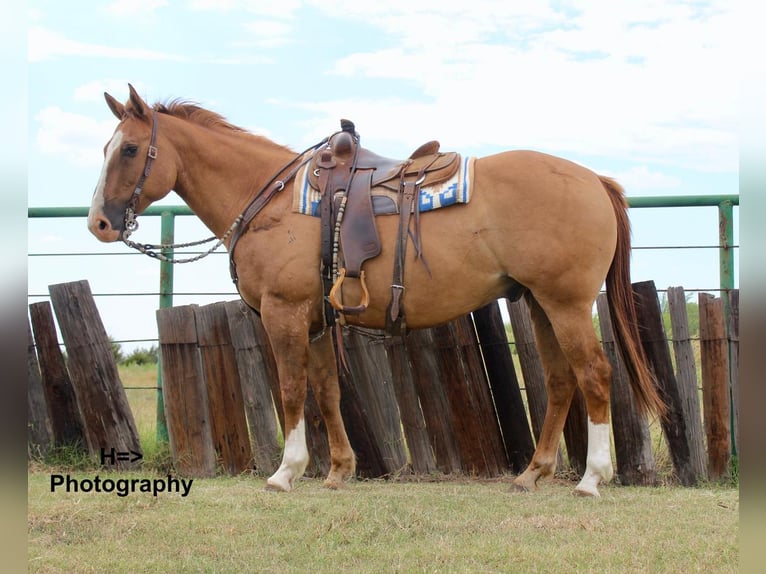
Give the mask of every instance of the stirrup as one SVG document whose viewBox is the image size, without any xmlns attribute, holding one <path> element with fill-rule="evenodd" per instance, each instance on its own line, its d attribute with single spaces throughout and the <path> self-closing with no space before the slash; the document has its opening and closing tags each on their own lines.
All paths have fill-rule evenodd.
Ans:
<svg viewBox="0 0 766 574">
<path fill-rule="evenodd" d="M 346 268 L 341 268 L 337 279 L 330 291 L 329 296 L 330 304 L 338 311 L 344 314 L 359 314 L 365 311 L 369 304 L 369 294 L 365 280 L 365 271 L 361 270 L 359 279 L 361 283 L 362 293 L 362 299 L 359 305 L 355 306 L 345 306 L 337 299 L 337 293 L 340 289 L 346 275 Z"/>
</svg>

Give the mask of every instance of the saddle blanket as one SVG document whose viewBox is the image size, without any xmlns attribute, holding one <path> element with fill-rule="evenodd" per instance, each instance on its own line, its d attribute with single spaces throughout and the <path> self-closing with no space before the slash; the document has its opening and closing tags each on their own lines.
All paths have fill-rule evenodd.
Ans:
<svg viewBox="0 0 766 574">
<path fill-rule="evenodd" d="M 461 157 L 458 170 L 452 178 L 442 183 L 433 186 L 421 188 L 419 196 L 419 212 L 425 212 L 457 204 L 469 202 L 472 190 L 474 157 Z M 293 188 L 293 212 L 319 217 L 320 192 L 312 187 L 309 182 L 308 164 L 302 168 L 296 176 Z M 372 189 L 372 202 L 375 215 L 385 215 L 398 213 L 397 202 L 397 193 L 386 187 L 379 186 Z"/>
</svg>

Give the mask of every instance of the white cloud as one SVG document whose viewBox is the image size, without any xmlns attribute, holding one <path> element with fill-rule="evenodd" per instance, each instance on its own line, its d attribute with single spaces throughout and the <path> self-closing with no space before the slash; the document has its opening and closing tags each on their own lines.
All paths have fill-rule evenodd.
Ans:
<svg viewBox="0 0 766 574">
<path fill-rule="evenodd" d="M 29 29 L 28 34 L 28 61 L 36 62 L 56 59 L 60 57 L 73 56 L 111 58 L 138 60 L 147 60 L 184 61 L 188 59 L 184 56 L 170 53 L 149 50 L 133 47 L 122 48 L 96 44 L 85 43 L 70 39 L 50 29 L 40 26 L 36 26 Z"/>
<path fill-rule="evenodd" d="M 104 99 L 103 92 L 107 92 L 113 95 L 127 93 L 127 86 L 130 81 L 123 79 L 105 79 L 103 80 L 95 80 L 80 86 L 75 89 L 74 96 L 75 101 L 82 102 L 96 102 L 103 103 Z M 140 82 L 134 83 L 134 87 L 141 93 L 143 90 L 143 86 Z"/>
<path fill-rule="evenodd" d="M 262 0 L 193 0 L 190 4 L 190 8 L 194 10 L 206 11 L 225 12 L 240 10 L 255 14 L 281 19 L 293 17 L 294 13 L 301 7 L 302 0 L 281 0 L 278 2 L 265 2 Z"/>
<path fill-rule="evenodd" d="M 103 161 L 102 149 L 114 130 L 115 124 L 113 119 L 98 121 L 90 117 L 63 111 L 58 106 L 50 106 L 43 109 L 34 116 L 39 126 L 36 135 L 36 140 L 40 150 L 43 154 L 62 156 L 66 159 L 78 165 L 85 167 L 99 167 Z"/>
<path fill-rule="evenodd" d="M 651 170 L 647 165 L 639 165 L 624 171 L 610 175 L 615 178 L 628 190 L 630 195 L 637 195 L 643 192 L 650 192 L 656 190 L 666 190 L 680 187 L 681 181 L 676 177 L 660 171 Z"/>
<path fill-rule="evenodd" d="M 448 139 L 486 145 L 540 147 L 556 150 L 671 163 L 706 170 L 737 171 L 737 26 L 727 4 L 647 1 L 627 4 L 591 0 L 566 3 L 559 12 L 539 3 L 515 3 L 493 0 L 475 0 L 468 8 L 465 3 L 431 0 L 412 6 L 408 0 L 394 0 L 384 3 L 361 0 L 341 0 L 311 3 L 335 16 L 361 20 L 390 36 L 389 46 L 376 51 L 351 53 L 334 63 L 328 73 L 352 77 L 404 79 L 417 83 L 410 92 L 429 97 L 428 106 L 406 100 L 393 109 L 380 108 L 380 101 L 356 102 L 356 108 L 367 107 L 387 117 L 387 125 L 417 126 L 421 139 L 438 129 Z M 338 102 L 326 102 L 316 107 L 335 110 Z"/>
<path fill-rule="evenodd" d="M 258 20 L 244 24 L 245 29 L 252 34 L 251 41 L 256 47 L 265 48 L 271 48 L 289 43 L 291 39 L 292 26 L 280 21 L 274 20 Z"/>
<path fill-rule="evenodd" d="M 141 15 L 145 16 L 168 4 L 167 0 L 132 0 L 128 1 L 122 0 L 118 0 L 106 6 L 105 10 L 109 13 L 115 16 L 126 16 Z"/>
</svg>

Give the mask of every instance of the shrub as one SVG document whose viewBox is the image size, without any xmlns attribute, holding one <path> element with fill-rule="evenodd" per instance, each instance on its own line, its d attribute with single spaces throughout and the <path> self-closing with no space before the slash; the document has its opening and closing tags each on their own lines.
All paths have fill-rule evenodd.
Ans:
<svg viewBox="0 0 766 574">
<path fill-rule="evenodd" d="M 138 348 L 131 352 L 121 363 L 125 365 L 137 364 L 135 365 L 153 364 L 157 364 L 159 359 L 157 345 L 152 345 L 149 349 L 142 348 Z"/>
</svg>

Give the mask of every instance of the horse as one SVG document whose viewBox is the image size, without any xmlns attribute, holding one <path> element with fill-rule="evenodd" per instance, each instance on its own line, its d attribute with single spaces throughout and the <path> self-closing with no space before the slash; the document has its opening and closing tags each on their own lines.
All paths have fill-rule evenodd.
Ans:
<svg viewBox="0 0 766 574">
<path fill-rule="evenodd" d="M 631 233 L 624 190 L 616 181 L 563 158 L 528 150 L 511 150 L 475 159 L 470 202 L 420 214 L 421 244 L 429 265 L 410 263 L 403 272 L 408 329 L 426 328 L 443 324 L 521 289 L 529 307 L 547 387 L 547 410 L 537 446 L 527 468 L 512 481 L 512 491 L 538 491 L 538 479 L 553 474 L 561 434 L 575 388 L 582 390 L 588 414 L 588 446 L 585 472 L 574 490 L 575 494 L 600 497 L 598 485 L 613 478 L 609 417 L 611 370 L 592 323 L 592 306 L 604 282 L 617 338 L 640 412 L 662 414 L 666 411 L 640 344 L 630 280 Z M 104 161 L 87 219 L 88 228 L 101 242 L 123 241 L 135 226 L 135 217 L 173 190 L 229 250 L 233 229 L 240 225 L 236 250 L 230 254 L 241 298 L 260 315 L 275 356 L 284 413 L 284 449 L 280 467 L 267 480 L 266 489 L 289 492 L 308 466 L 304 404 L 310 384 L 327 427 L 331 464 L 324 486 L 338 490 L 355 474 L 356 460 L 341 416 L 337 358 L 323 310 L 325 300 L 320 272 L 320 220 L 294 211 L 290 194 L 282 190 L 296 174 L 284 170 L 303 154 L 229 123 L 224 117 L 188 100 L 176 99 L 149 106 L 129 84 L 129 99 L 123 104 L 105 92 L 106 103 L 119 122 L 104 149 Z M 382 248 L 378 256 L 365 262 L 369 303 L 363 312 L 345 317 L 349 325 L 377 329 L 385 327 L 398 217 L 376 217 Z M 357 281 L 344 285 L 344 296 L 356 301 L 365 294 Z M 241 216 L 256 196 L 261 199 L 257 215 L 244 224 Z"/>
</svg>

